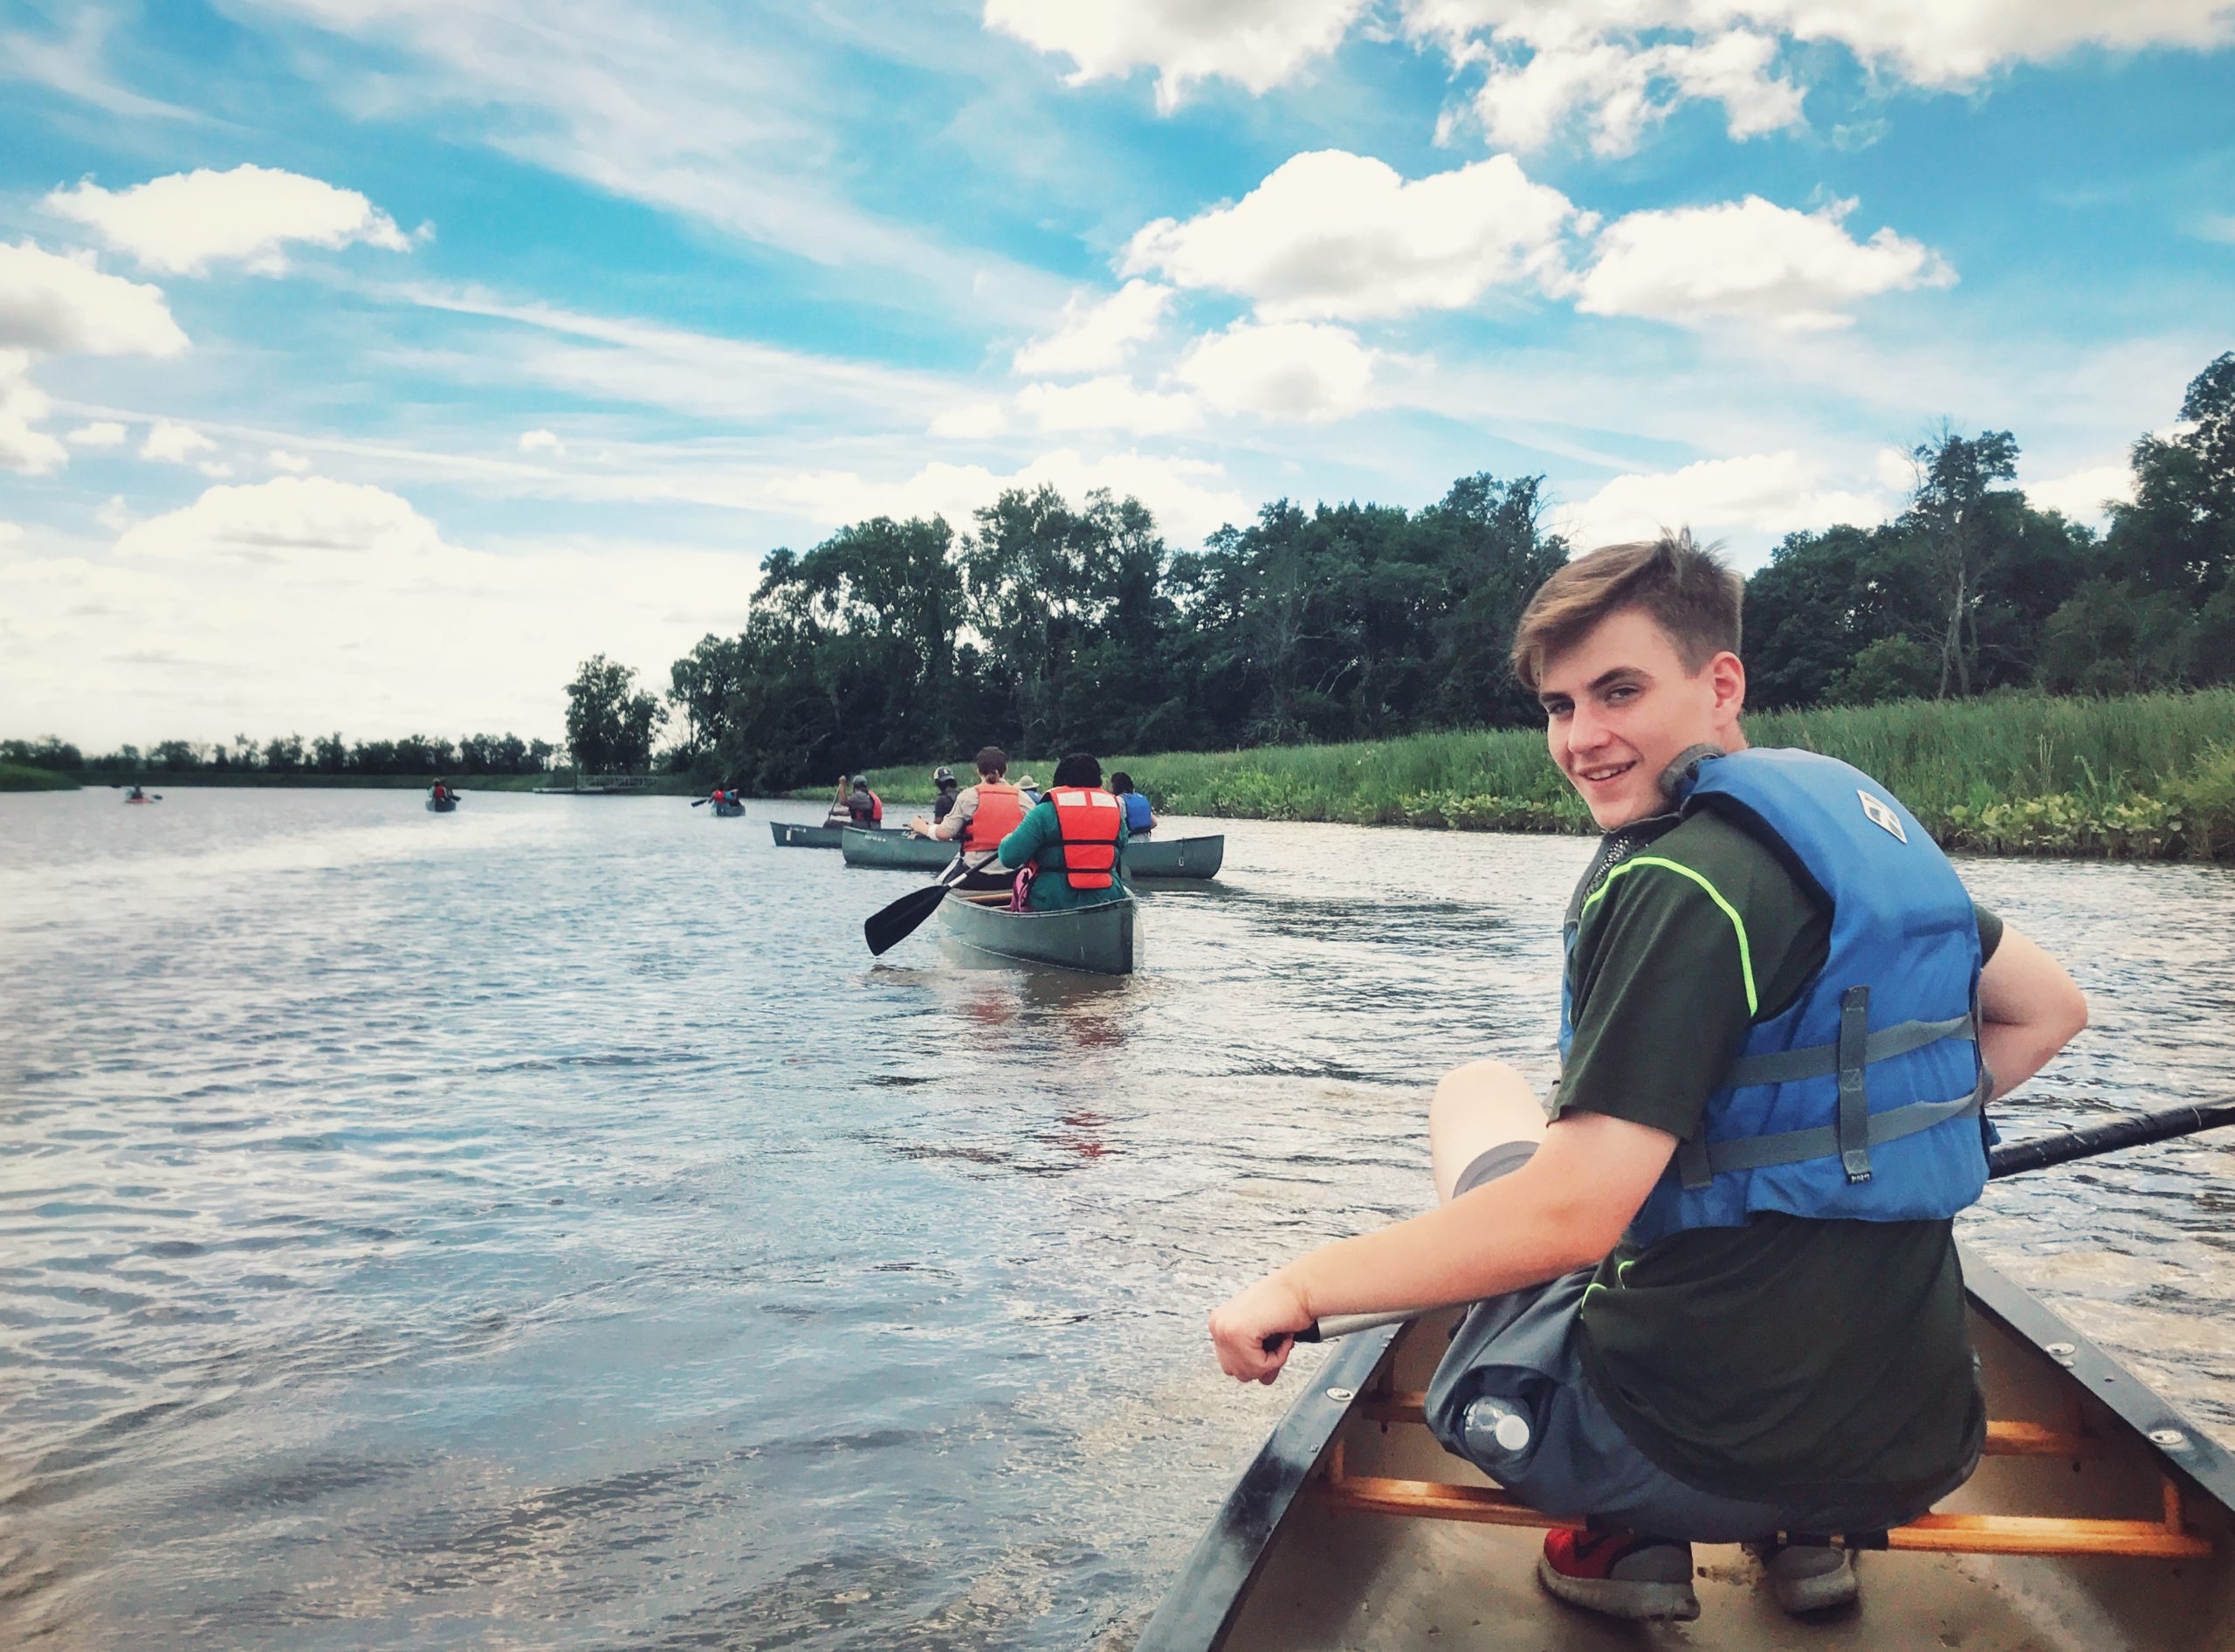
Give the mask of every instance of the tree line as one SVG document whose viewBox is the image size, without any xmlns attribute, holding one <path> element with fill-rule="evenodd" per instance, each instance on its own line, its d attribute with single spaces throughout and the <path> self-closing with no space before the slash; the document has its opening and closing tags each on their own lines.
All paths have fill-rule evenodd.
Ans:
<svg viewBox="0 0 2235 1652">
<path fill-rule="evenodd" d="M 76 745 L 50 735 L 39 740 L 0 740 L 0 761 L 62 772 L 219 772 L 333 775 L 418 775 L 533 774 L 547 769 L 556 748 L 540 738 L 524 741 L 512 733 L 466 735 L 454 744 L 443 737 L 412 734 L 395 740 L 375 740 L 347 743 L 339 733 L 306 740 L 295 733 L 260 741 L 243 733 L 229 742 L 162 740 L 144 750 L 130 743 L 89 757 Z"/>
<path fill-rule="evenodd" d="M 671 764 L 767 791 L 995 742 L 1017 750 L 1165 751 L 1379 738 L 1436 727 L 1523 725 L 1539 714 L 1513 682 L 1505 657 L 1523 604 L 1571 551 L 1546 526 L 1542 478 L 1470 476 L 1425 509 L 1275 500 L 1246 527 L 1222 527 L 1197 551 L 1172 549 L 1141 503 L 1097 492 L 1076 506 L 1051 487 L 1006 492 L 959 535 L 942 518 L 854 524 L 804 553 L 773 552 L 742 634 L 706 637 L 670 668 Z M 2010 431 L 1941 432 L 1913 449 L 1914 483 L 1904 507 L 1887 523 L 1789 534 L 1748 584 L 1745 651 L 1755 705 L 1773 708 L 1970 696 L 2013 686 L 2101 695 L 2235 679 L 2235 354 L 2213 361 L 2188 388 L 2175 428 L 2134 444 L 2134 501 L 2115 506 L 2104 533 L 2032 506 L 2014 482 L 2020 448 Z M 621 674 L 603 716 L 653 699 L 602 657 L 584 668 Z M 658 719 L 639 710 L 643 753 Z"/>
</svg>

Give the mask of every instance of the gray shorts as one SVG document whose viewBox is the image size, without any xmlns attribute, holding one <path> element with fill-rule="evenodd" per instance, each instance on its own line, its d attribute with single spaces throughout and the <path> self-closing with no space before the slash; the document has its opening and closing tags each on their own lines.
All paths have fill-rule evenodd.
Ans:
<svg viewBox="0 0 2235 1652">
<path fill-rule="evenodd" d="M 1427 1393 L 1427 1424 L 1447 1449 L 1475 1463 L 1522 1501 L 1547 1513 L 1680 1540 L 1728 1543 L 1763 1538 L 1779 1533 L 1836 1534 L 1875 1532 L 1912 1519 L 1970 1478 L 1977 1456 L 1946 1484 L 1895 1506 L 1867 1501 L 1824 1500 L 1783 1505 L 1729 1497 L 1697 1490 L 1657 1466 L 1635 1446 L 1601 1403 L 1582 1366 L 1577 1317 L 1593 1270 L 1587 1269 L 1472 1305 L 1460 1325 Z M 1519 1451 L 1505 1451 L 1482 1429 L 1470 1439 L 1464 1424 L 1467 1408 L 1484 1397 L 1518 1414 L 1529 1423 L 1530 1438 Z M 1461 1171 L 1454 1197 L 1516 1170 L 1534 1153 L 1531 1143 L 1506 1143 L 1483 1153 Z"/>
</svg>

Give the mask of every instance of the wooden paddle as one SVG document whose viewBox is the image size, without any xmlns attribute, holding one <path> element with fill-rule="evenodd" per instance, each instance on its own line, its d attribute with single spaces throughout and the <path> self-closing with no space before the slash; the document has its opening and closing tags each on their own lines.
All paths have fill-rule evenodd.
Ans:
<svg viewBox="0 0 2235 1652">
<path fill-rule="evenodd" d="M 938 908 L 956 880 L 971 867 L 959 851 L 957 858 L 933 884 L 910 892 L 865 919 L 863 930 L 871 955 L 880 955 L 918 928 Z"/>
<path fill-rule="evenodd" d="M 2022 1141 L 2000 1145 L 1989 1153 L 1989 1180 L 1996 1180 L 2126 1148 L 2235 1125 L 2235 1098 L 2211 1103 L 2189 1105 L 2080 1129 L 2054 1132 Z M 1416 1318 L 1425 1310 L 1402 1310 L 1326 1317 L 1293 1335 L 1297 1343 L 1317 1343 Z M 1267 1353 L 1276 1351 L 1289 1333 L 1277 1333 L 1262 1340 Z"/>
</svg>

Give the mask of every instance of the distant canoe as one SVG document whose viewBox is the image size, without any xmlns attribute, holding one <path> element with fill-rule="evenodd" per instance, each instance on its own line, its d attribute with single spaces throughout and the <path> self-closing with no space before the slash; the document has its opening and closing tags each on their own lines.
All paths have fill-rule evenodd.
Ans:
<svg viewBox="0 0 2235 1652">
<path fill-rule="evenodd" d="M 1207 879 L 1216 876 L 1223 861 L 1223 836 L 1216 835 L 1188 838 L 1132 840 L 1124 848 L 1121 870 L 1126 878 Z M 950 864 L 957 852 L 952 843 L 883 831 L 873 832 L 845 828 L 841 848 L 847 865 L 873 869 L 936 871 Z"/>
<path fill-rule="evenodd" d="M 846 826 L 770 822 L 775 846 L 826 849 L 839 849 L 842 845 L 842 834 L 852 830 L 868 830 L 877 836 L 897 837 L 904 835 L 896 829 L 859 829 Z"/>
<path fill-rule="evenodd" d="M 424 800 L 426 809 L 429 812 L 442 813 L 454 812 L 457 805 L 456 798 L 436 799 L 431 796 Z"/>
<path fill-rule="evenodd" d="M 1011 912 L 1005 894 L 996 893 L 984 899 L 951 894 L 939 907 L 945 933 L 958 943 L 1002 958 L 1109 975 L 1132 974 L 1137 965 L 1138 903 L 1131 898 L 1066 911 Z"/>
<path fill-rule="evenodd" d="M 845 864 L 875 869 L 936 871 L 948 865 L 958 853 L 955 843 L 901 832 L 848 828 L 842 829 L 841 848 Z"/>
<path fill-rule="evenodd" d="M 1222 864 L 1224 842 L 1223 835 L 1169 839 L 1131 839 L 1123 850 L 1122 871 L 1129 878 L 1208 879 L 1216 876 Z"/>
<path fill-rule="evenodd" d="M 712 805 L 713 812 L 718 817 L 740 817 L 746 813 L 745 804 L 739 802 L 718 802 Z"/>
</svg>

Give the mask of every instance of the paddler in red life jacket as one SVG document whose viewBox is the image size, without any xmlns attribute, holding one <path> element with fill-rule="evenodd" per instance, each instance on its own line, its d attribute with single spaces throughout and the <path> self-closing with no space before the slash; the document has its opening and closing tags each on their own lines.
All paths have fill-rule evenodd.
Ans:
<svg viewBox="0 0 2235 1652">
<path fill-rule="evenodd" d="M 1122 880 L 1122 852 L 1128 836 L 1122 803 L 1102 786 L 1099 761 L 1086 753 L 1072 753 L 1059 761 L 1053 785 L 999 848 L 999 862 L 1002 866 L 1031 870 L 1025 903 L 1033 911 L 1069 910 L 1126 898 L 1130 892 Z"/>
<path fill-rule="evenodd" d="M 445 780 L 438 779 L 433 782 L 431 788 L 431 795 L 438 802 L 449 799 L 451 795 Z"/>
<path fill-rule="evenodd" d="M 1131 775 L 1123 771 L 1115 771 L 1111 776 L 1110 791 L 1119 799 L 1124 809 L 1127 831 L 1133 837 L 1145 836 L 1153 831 L 1155 823 L 1149 800 L 1135 788 Z"/>
<path fill-rule="evenodd" d="M 881 800 L 870 788 L 865 776 L 856 774 L 854 779 L 852 789 L 846 801 L 850 823 L 858 828 L 874 828 L 881 823 L 884 810 Z"/>
<path fill-rule="evenodd" d="M 1850 1552 L 1812 1534 L 1866 1535 L 1909 1523 L 1969 1478 L 1987 1437 L 1951 1220 L 1981 1193 L 1988 1172 L 1981 1109 L 2033 1075 L 2086 1024 L 2087 1003 L 2062 967 L 1971 897 L 1922 825 L 1873 776 L 1810 751 L 1750 747 L 1742 728 L 1741 579 L 1685 533 L 1598 549 L 1561 568 L 1535 594 L 1517 624 L 1512 664 L 1545 711 L 1549 754 L 1606 835 L 1571 899 L 1564 926 L 1559 1081 L 1548 1106 L 1521 1071 L 1488 1059 L 1456 1068 L 1438 1084 L 1427 1122 L 1437 1209 L 1301 1256 L 1217 1308 L 1208 1326 L 1221 1367 L 1237 1380 L 1271 1382 L 1303 1329 L 1325 1316 L 1470 1305 L 1425 1393 L 1425 1421 L 1436 1437 L 1530 1506 L 1578 1525 L 1550 1533 L 1536 1568 L 1542 1587 L 1571 1606 L 1624 1619 L 1696 1618 L 1692 1542 L 1753 1542 L 1778 1605 L 1798 1614 L 1846 1604 L 1859 1592 Z"/>
<path fill-rule="evenodd" d="M 918 816 L 911 821 L 909 829 L 918 836 L 954 843 L 973 869 L 962 876 L 957 886 L 966 890 L 1007 887 L 1013 877 L 994 864 L 1001 842 L 1022 822 L 1028 807 L 1019 789 L 1005 780 L 1008 760 L 1004 750 L 990 744 L 979 751 L 973 761 L 978 782 L 959 791 L 945 814 L 935 820 Z"/>
</svg>

